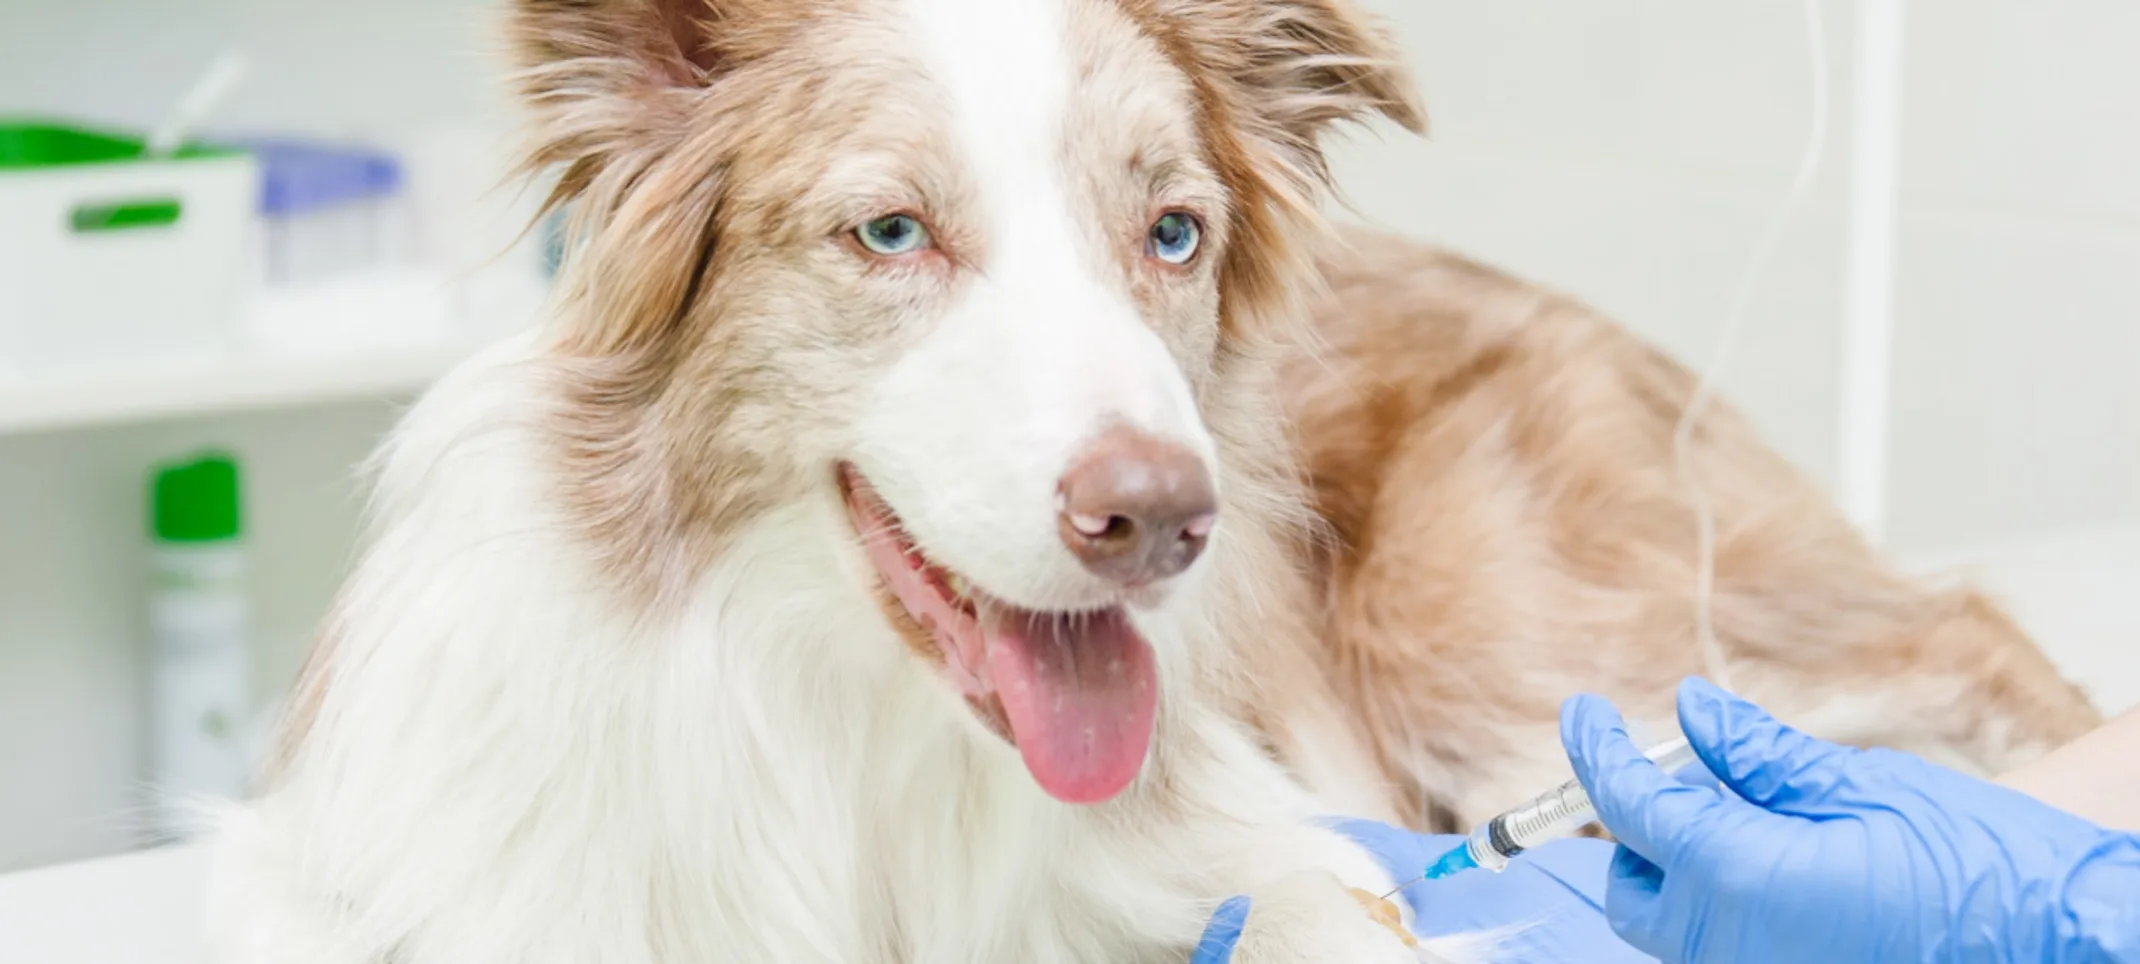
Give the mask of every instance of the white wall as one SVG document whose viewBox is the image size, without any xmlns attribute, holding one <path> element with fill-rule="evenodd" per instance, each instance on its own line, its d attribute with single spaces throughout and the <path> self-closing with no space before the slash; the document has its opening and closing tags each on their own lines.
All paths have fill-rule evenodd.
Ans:
<svg viewBox="0 0 2140 964">
<path fill-rule="evenodd" d="M 504 0 L 87 0 L 8 0 L 0 5 L 0 112 L 49 113 L 145 126 L 160 118 L 184 88 L 224 49 L 240 49 L 252 64 L 250 77 L 218 115 L 219 127 L 332 135 L 375 135 L 499 112 L 501 47 L 492 23 Z"/>
<path fill-rule="evenodd" d="M 1890 537 L 1908 551 L 2015 539 L 2050 530 L 2140 519 L 2140 269 L 2140 60 L 2140 7 L 2123 0 L 1922 0 L 1911 5 Z M 1397 21 L 1425 84 L 1436 135 L 1356 142 L 1338 163 L 1356 206 L 1384 225 L 1449 242 L 1592 301 L 1690 361 L 1706 358 L 1740 269 L 1795 160 L 1809 108 L 1797 0 L 1371 0 Z M 393 405 L 381 402 L 0 440 L 0 870 L 124 847 L 140 752 L 142 473 L 153 460 L 210 441 L 237 445 L 251 469 L 264 682 L 287 680 L 307 629 L 342 570 L 356 511 L 347 471 L 391 421 Z M 425 128 L 497 124 L 487 0 L 0 0 L 0 113 L 30 110 L 148 123 L 198 67 L 235 38 L 255 57 L 255 81 L 230 106 L 234 126 L 400 137 Z M 1825 480 L 1834 468 L 1844 152 L 1848 150 L 1850 4 L 1829 4 L 1836 116 L 1821 196 L 1792 227 L 1760 288 L 1726 386 L 1794 459 Z"/>
<path fill-rule="evenodd" d="M 2022 539 L 2052 531 L 2140 521 L 2140 196 L 2140 60 L 2140 7 L 2123 0 L 1923 0 L 1909 4 L 1888 539 L 1897 550 L 1914 553 Z M 1704 0 L 1373 0 L 1399 28 L 1423 81 L 1435 130 L 1430 142 L 1393 132 L 1345 151 L 1339 170 L 1365 220 L 1444 241 L 1587 299 L 1697 366 L 1709 358 L 1739 275 L 1797 160 L 1812 105 L 1800 0 L 1717 3 Z M 1760 285 L 1724 385 L 1784 451 L 1824 482 L 1836 472 L 1838 365 L 1854 3 L 1825 3 L 1834 107 L 1820 192 L 1789 229 Z"/>
</svg>

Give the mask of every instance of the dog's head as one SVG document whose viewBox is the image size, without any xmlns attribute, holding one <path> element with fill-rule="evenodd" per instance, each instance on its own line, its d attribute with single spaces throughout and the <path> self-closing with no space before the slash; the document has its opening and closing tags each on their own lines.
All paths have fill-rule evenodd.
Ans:
<svg viewBox="0 0 2140 964">
<path fill-rule="evenodd" d="M 1157 699 L 1154 655 L 1130 613 L 1161 604 L 1226 520 L 1223 429 L 1212 422 L 1233 374 L 1311 278 L 1324 167 L 1318 140 L 1332 122 L 1374 110 L 1417 128 L 1414 100 L 1386 40 L 1344 0 L 519 0 L 514 19 L 527 96 L 539 116 L 537 163 L 564 169 L 557 198 L 575 201 L 582 244 L 567 270 L 562 355 L 581 367 L 562 426 L 578 509 L 615 558 L 633 572 L 691 571 L 728 531 L 776 506 L 833 495 L 844 507 L 887 617 L 997 732 L 1017 744 L 1037 782 L 1061 800 L 1098 801 L 1118 793 L 1142 767 Z"/>
</svg>

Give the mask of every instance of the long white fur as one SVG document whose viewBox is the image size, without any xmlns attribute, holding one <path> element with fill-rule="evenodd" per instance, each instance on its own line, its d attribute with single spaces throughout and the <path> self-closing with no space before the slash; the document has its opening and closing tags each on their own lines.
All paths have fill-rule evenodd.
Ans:
<svg viewBox="0 0 2140 964">
<path fill-rule="evenodd" d="M 345 600 L 353 616 L 330 669 L 336 690 L 307 753 L 284 786 L 225 827 L 214 932 L 220 961 L 355 964 L 509 961 L 640 962 L 722 959 L 776 961 L 1163 961 L 1194 940 L 1216 894 L 1253 890 L 1295 868 L 1325 868 L 1366 889 L 1387 881 L 1364 855 L 1309 824 L 1311 802 L 1263 758 L 1231 720 L 1168 692 L 1182 802 L 1196 818 L 1144 826 L 1129 807 L 1069 808 L 1042 795 L 1011 750 L 978 735 L 937 674 L 908 656 L 847 570 L 837 505 L 796 504 L 757 525 L 704 583 L 687 614 L 669 625 L 647 626 L 597 593 L 540 497 L 548 469 L 518 413 L 540 410 L 543 372 L 514 345 L 434 390 L 396 434 L 380 480 L 382 527 Z M 1348 934 L 1374 949 L 1353 913 L 1318 934 L 1334 953 Z M 1168 619 L 1146 621 L 1156 646 L 1179 645 Z"/>
<path fill-rule="evenodd" d="M 1165 794 L 1138 787 L 1108 806 L 1068 807 L 1043 795 L 1010 747 L 981 729 L 938 671 L 910 655 L 869 596 L 870 574 L 832 492 L 809 493 L 747 525 L 676 613 L 655 617 L 612 595 L 552 501 L 560 467 L 540 431 L 558 395 L 539 334 L 503 344 L 437 385 L 398 428 L 379 461 L 374 534 L 341 599 L 327 695 L 303 749 L 275 789 L 222 823 L 209 936 L 222 964 L 653 964 L 657 962 L 1182 962 L 1219 897 L 1248 892 L 1258 905 L 1235 959 L 1243 964 L 1419 960 L 1352 905 L 1338 883 L 1381 892 L 1390 881 L 1368 855 L 1313 823 L 1317 808 L 1233 720 L 1199 701 L 1186 661 L 1223 654 L 1206 618 L 1211 578 L 1195 575 L 1138 623 L 1162 658 L 1161 754 L 1172 780 Z M 1053 539 L 1052 481 L 1084 438 L 1117 419 L 1212 453 L 1181 375 L 1136 313 L 1093 279 L 1051 151 L 1067 65 L 1049 3 L 912 0 L 917 34 L 942 47 L 933 63 L 972 61 L 945 74 L 1004 258 L 893 378 L 858 450 L 878 482 L 954 567 L 991 572 L 1030 606 L 1080 591 L 1082 575 Z M 950 472 L 924 464 L 949 452 L 973 454 Z M 1223 526 L 1210 554 L 1226 556 Z"/>
</svg>

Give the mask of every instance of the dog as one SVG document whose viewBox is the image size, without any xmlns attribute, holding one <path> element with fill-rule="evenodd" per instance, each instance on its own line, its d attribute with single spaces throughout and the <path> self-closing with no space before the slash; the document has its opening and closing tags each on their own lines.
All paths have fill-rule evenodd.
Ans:
<svg viewBox="0 0 2140 964">
<path fill-rule="evenodd" d="M 1238 712 L 1255 672 L 1230 647 L 1307 611 L 1285 605 L 1291 549 L 1314 516 L 1288 457 L 1272 362 L 1304 316 L 1322 236 L 1323 136 L 1335 122 L 1375 112 L 1418 127 L 1416 98 L 1381 27 L 1339 0 L 516 0 L 509 17 L 537 130 L 532 164 L 553 171 L 577 226 L 546 326 L 469 362 L 426 392 L 382 450 L 367 544 L 315 641 L 256 797 L 219 830 L 210 941 L 219 961 L 324 964 L 755 961 L 1184 962 L 1220 900 L 1253 898 L 1236 962 L 1413 961 L 1466 948 L 1409 945 L 1355 899 L 1392 886 L 1374 858 L 1339 835 Z"/>
<path fill-rule="evenodd" d="M 426 393 L 380 452 L 368 541 L 302 669 L 259 791 L 218 828 L 209 942 L 223 963 L 1185 961 L 1221 900 L 1251 897 L 1239 964 L 1482 959 L 1492 935 L 1411 944 L 1362 909 L 1390 875 L 1324 820 L 1342 813 L 1431 825 L 1481 812 L 1549 763 L 1548 696 L 1586 682 L 1651 701 L 1692 650 L 1680 613 L 1688 516 L 1663 490 L 1654 435 L 1686 379 L 1577 307 L 1404 241 L 1330 229 L 1323 145 L 1334 124 L 1375 115 L 1420 130 L 1417 96 L 1383 28 L 1342 0 L 514 0 L 510 23 L 537 135 L 530 167 L 560 172 L 552 203 L 572 205 L 575 238 L 544 326 L 468 362 Z M 1997 641 L 1995 615 L 1904 641 L 1885 634 L 1933 604 L 1890 577 L 1800 485 L 1727 414 L 1699 442 L 1726 521 L 1717 626 L 1761 694 L 1924 697 L 1895 727 L 2013 752 L 2054 739 L 2083 714 L 2051 692 L 2002 690 L 1975 655 L 2034 672 L 2025 641 Z M 1811 528 L 1745 533 L 1780 491 Z M 1826 617 L 1815 606 L 1869 600 L 1896 608 Z M 1860 690 L 1815 685 L 1840 659 Z M 1888 673 L 1936 664 L 1953 677 L 1901 681 Z M 1620 453 L 1592 428 L 1646 443 Z M 1771 542 L 1805 552 L 1743 559 Z"/>
</svg>

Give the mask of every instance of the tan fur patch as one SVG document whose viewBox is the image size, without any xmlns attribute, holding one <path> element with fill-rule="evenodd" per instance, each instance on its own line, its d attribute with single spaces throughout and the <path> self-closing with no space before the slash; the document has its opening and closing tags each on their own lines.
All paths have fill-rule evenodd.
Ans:
<svg viewBox="0 0 2140 964">
<path fill-rule="evenodd" d="M 1392 931 L 1409 947 L 1416 947 L 1418 943 L 1416 938 L 1405 928 L 1399 910 L 1387 900 L 1374 894 L 1355 888 L 1349 891 L 1373 920 Z"/>
<path fill-rule="evenodd" d="M 1604 692 L 1633 714 L 1670 719 L 1672 686 L 1702 668 L 1692 635 L 1694 520 L 1671 464 L 1670 435 L 1693 379 L 1661 354 L 1575 302 L 1446 253 L 1383 234 L 1354 232 L 1349 251 L 1326 264 L 1334 293 L 1318 313 L 1327 356 L 1294 358 L 1285 390 L 1322 511 L 1337 539 L 1326 559 L 1327 641 L 1341 698 L 1360 715 L 1405 809 L 1421 818 L 1442 811 L 1469 825 L 1566 772 L 1552 734 L 1560 700 L 1577 691 Z M 1716 502 L 1718 533 L 1716 631 L 1754 696 L 1788 716 L 1845 693 L 1879 700 L 1883 742 L 1937 741 L 1991 763 L 2005 753 L 2002 732 L 2055 743 L 2088 729 L 2096 714 L 2013 625 L 1980 597 L 1923 589 L 1904 580 L 1867 548 L 1818 490 L 1769 449 L 1737 413 L 1721 406 L 1702 421 L 1692 456 Z"/>
</svg>

